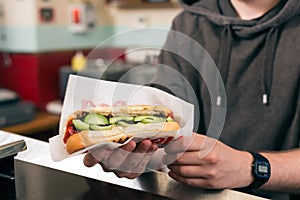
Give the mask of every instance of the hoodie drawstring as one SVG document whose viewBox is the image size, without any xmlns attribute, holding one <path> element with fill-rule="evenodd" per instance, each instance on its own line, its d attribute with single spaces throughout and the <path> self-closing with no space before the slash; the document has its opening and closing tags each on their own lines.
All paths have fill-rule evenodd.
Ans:
<svg viewBox="0 0 300 200">
<path fill-rule="evenodd" d="M 278 38 L 279 32 L 278 28 L 271 28 L 268 33 L 266 37 L 265 46 L 264 59 L 261 76 L 262 76 L 262 90 L 263 94 L 262 98 L 263 104 L 268 105 L 269 103 L 269 98 L 271 93 L 271 89 L 273 74 L 273 65 L 276 49 Z"/>
<path fill-rule="evenodd" d="M 273 65 L 279 33 L 279 29 L 272 27 L 269 31 L 266 37 L 265 43 L 263 63 L 261 74 L 262 99 L 262 103 L 265 105 L 269 105 L 269 99 L 271 92 L 272 81 L 273 75 Z M 227 80 L 230 63 L 230 58 L 232 46 L 232 40 L 233 36 L 230 24 L 225 24 L 225 27 L 222 32 L 222 40 L 220 46 L 220 52 L 218 62 L 219 69 L 223 80 L 224 86 L 226 87 Z M 219 106 L 222 104 L 222 99 L 225 94 L 221 94 L 220 83 L 217 83 L 218 90 L 216 105 Z"/>
<path fill-rule="evenodd" d="M 226 22 L 225 27 L 222 32 L 221 38 L 220 51 L 218 62 L 218 64 L 221 76 L 222 76 L 224 85 L 226 87 L 230 62 L 231 49 L 232 37 L 232 31 L 230 26 L 231 25 L 227 23 Z M 226 95 L 224 94 L 222 95 L 220 90 L 220 86 L 218 86 L 222 83 L 217 83 L 218 91 L 216 105 L 219 106 L 222 104 L 222 96 Z"/>
</svg>

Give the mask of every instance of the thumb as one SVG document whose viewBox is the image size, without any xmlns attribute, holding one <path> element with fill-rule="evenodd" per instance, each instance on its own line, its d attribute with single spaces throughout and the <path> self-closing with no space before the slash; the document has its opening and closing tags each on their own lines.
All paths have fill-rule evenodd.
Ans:
<svg viewBox="0 0 300 200">
<path fill-rule="evenodd" d="M 88 153 L 87 153 L 84 158 L 83 162 L 86 167 L 92 167 L 98 163 L 99 162 L 92 154 Z"/>
</svg>

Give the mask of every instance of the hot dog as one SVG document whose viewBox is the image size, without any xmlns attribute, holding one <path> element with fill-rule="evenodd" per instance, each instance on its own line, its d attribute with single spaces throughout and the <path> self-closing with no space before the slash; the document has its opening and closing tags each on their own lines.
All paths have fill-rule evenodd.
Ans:
<svg viewBox="0 0 300 200">
<path fill-rule="evenodd" d="M 128 105 L 130 106 L 114 107 L 97 107 L 87 110 L 80 110 L 73 113 L 68 119 L 65 127 L 63 140 L 66 145 L 66 151 L 70 154 L 90 146 L 103 142 L 111 141 L 112 142 L 123 143 L 131 137 L 138 137 L 139 133 L 158 132 L 163 135 L 167 136 L 170 132 L 178 130 L 180 128 L 178 123 L 174 119 L 173 112 L 170 110 L 162 106 L 140 105 Z"/>
</svg>

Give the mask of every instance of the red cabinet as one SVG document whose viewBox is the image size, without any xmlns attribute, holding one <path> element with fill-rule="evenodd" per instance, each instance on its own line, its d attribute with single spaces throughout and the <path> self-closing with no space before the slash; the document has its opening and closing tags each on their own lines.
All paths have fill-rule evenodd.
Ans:
<svg viewBox="0 0 300 200">
<path fill-rule="evenodd" d="M 59 98 L 59 68 L 65 65 L 69 65 L 71 57 L 74 55 L 74 51 L 70 52 L 41 53 L 35 54 L 10 54 L 11 64 L 10 66 L 5 66 L 3 62 L 3 57 L 1 54 L 0 79 L 0 87 L 8 88 L 18 93 L 23 100 L 29 100 L 33 101 L 38 108 L 44 109 L 48 101 L 54 100 Z"/>
<path fill-rule="evenodd" d="M 32 53 L 28 54 L 22 53 L 13 53 L 8 55 L 11 60 L 11 66 L 5 66 L 3 60 L 3 56 L 0 52 L 0 86 L 17 92 L 23 100 L 29 100 L 34 102 L 37 108 L 45 109 L 46 104 L 50 101 L 59 99 L 61 94 L 59 86 L 60 84 L 59 69 L 64 66 L 70 65 L 71 59 L 77 50 L 69 50 L 71 51 L 66 51 L 42 53 Z M 124 61 L 125 59 L 124 49 L 120 48 L 104 48 L 102 49 L 94 50 L 92 54 L 89 58 L 94 57 L 92 58 L 115 59 L 119 59 Z M 87 56 L 90 52 L 90 50 L 83 50 L 84 54 Z"/>
</svg>

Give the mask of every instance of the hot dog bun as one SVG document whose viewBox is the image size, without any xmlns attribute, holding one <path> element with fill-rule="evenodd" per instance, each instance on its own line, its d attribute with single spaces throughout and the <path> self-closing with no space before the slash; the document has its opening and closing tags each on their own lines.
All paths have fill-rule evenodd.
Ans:
<svg viewBox="0 0 300 200">
<path fill-rule="evenodd" d="M 163 122 L 165 123 L 153 124 L 144 124 L 132 125 L 132 127 L 123 127 L 125 128 L 116 127 L 112 130 L 102 131 L 84 131 L 74 134 L 70 136 L 66 143 L 66 149 L 69 154 L 71 154 L 78 151 L 90 146 L 103 142 L 111 141 L 112 142 L 123 143 L 128 139 L 132 137 L 137 137 L 141 132 L 145 133 L 146 132 L 160 132 L 163 136 L 167 136 L 165 132 L 169 132 L 178 130 L 180 128 L 177 122 Z"/>
<path fill-rule="evenodd" d="M 167 116 L 171 114 L 172 116 L 172 111 L 165 107 L 160 106 L 146 105 L 127 105 L 129 106 L 125 106 L 111 107 L 110 106 L 104 107 L 96 107 L 85 110 L 80 110 L 73 113 L 73 116 L 80 115 L 85 112 L 92 112 L 99 113 L 105 116 L 113 115 L 114 116 L 119 116 L 124 115 L 128 116 L 143 115 L 162 115 L 160 114 Z"/>
<path fill-rule="evenodd" d="M 173 113 L 169 109 L 160 106 L 142 105 L 136 105 L 132 106 L 112 107 L 98 107 L 87 110 L 80 110 L 73 113 L 69 118 L 66 127 L 64 141 L 66 145 L 66 151 L 70 154 L 85 148 L 99 143 L 110 142 L 123 143 L 128 139 L 134 137 L 139 137 L 140 134 L 154 133 L 162 134 L 166 137 L 168 132 L 176 131 L 180 128 L 178 123 L 173 120 Z M 98 118 L 91 115 L 98 115 L 99 114 Z M 103 130 L 105 126 L 109 130 Z M 96 123 L 100 123 L 101 125 L 96 125 Z"/>
</svg>

